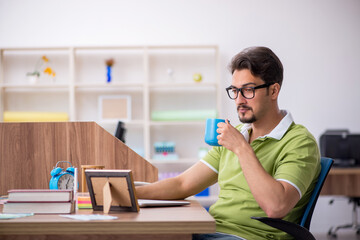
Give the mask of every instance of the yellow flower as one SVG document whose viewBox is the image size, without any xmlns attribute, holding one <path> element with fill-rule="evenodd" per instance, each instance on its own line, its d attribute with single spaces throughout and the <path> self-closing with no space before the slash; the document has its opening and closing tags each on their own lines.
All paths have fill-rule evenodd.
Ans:
<svg viewBox="0 0 360 240">
<path fill-rule="evenodd" d="M 47 57 L 44 55 L 43 57 L 42 55 L 42 59 L 44 62 L 48 62 L 49 61 Z"/>
<path fill-rule="evenodd" d="M 56 74 L 50 67 L 47 67 L 44 71 L 44 73 L 46 73 L 53 76 L 54 78 Z"/>
</svg>

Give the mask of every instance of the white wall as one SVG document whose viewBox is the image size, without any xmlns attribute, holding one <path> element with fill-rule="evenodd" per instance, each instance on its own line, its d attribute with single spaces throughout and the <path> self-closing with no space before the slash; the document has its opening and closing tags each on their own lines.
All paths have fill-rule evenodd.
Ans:
<svg viewBox="0 0 360 240">
<path fill-rule="evenodd" d="M 283 62 L 285 69 L 285 78 L 280 100 L 280 106 L 291 111 L 296 121 L 307 126 L 317 139 L 326 128 L 348 128 L 352 131 L 360 132 L 360 109 L 357 105 L 360 101 L 360 95 L 356 93 L 360 88 L 360 0 L 311 0 L 299 1 L 277 0 L 270 1 L 266 0 L 249 1 L 233 0 L 205 0 L 193 1 L 155 0 L 151 1 L 141 0 L 126 1 L 116 0 L 89 1 L 81 0 L 48 1 L 44 0 L 0 0 L 0 47 L 39 46 L 106 45 L 141 45 L 214 44 L 219 45 L 221 54 L 222 77 L 224 82 L 224 87 L 229 85 L 230 76 L 225 68 L 232 56 L 245 47 L 256 45 L 265 45 L 273 49 Z M 223 94 L 224 110 L 221 117 L 228 117 L 237 123 L 237 118 L 234 106 Z"/>
<path fill-rule="evenodd" d="M 9 47 L 113 45 L 176 45 L 215 44 L 220 46 L 223 85 L 224 89 L 231 82 L 226 67 L 232 56 L 247 46 L 264 45 L 270 47 L 282 60 L 285 70 L 284 82 L 280 99 L 280 107 L 291 111 L 297 123 L 303 124 L 318 138 L 326 128 L 347 128 L 354 132 L 360 132 L 360 93 L 360 22 L 360 0 L 305 0 L 301 1 L 287 0 L 256 0 L 252 1 L 238 0 L 186 0 L 182 1 L 168 0 L 92 0 L 30 0 L 0 0 L 0 47 Z M 312 230 L 316 232 L 327 231 L 329 225 L 351 221 L 349 217 L 331 219 L 332 208 L 327 205 L 327 200 L 321 199 L 321 212 L 317 211 L 315 216 L 322 224 L 313 222 Z M 224 94 L 223 99 L 224 110 L 220 117 L 227 117 L 234 122 L 238 122 L 234 105 Z M 343 212 L 351 212 L 345 203 Z"/>
</svg>

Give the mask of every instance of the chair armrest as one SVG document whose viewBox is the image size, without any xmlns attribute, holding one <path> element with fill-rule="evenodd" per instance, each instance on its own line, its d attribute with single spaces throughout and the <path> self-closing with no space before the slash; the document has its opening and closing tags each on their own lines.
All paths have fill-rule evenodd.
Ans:
<svg viewBox="0 0 360 240">
<path fill-rule="evenodd" d="M 281 219 L 264 217 L 251 217 L 251 218 L 262 222 L 272 227 L 276 228 L 285 232 L 289 234 L 295 238 L 295 239 L 304 240 L 316 240 L 312 234 L 305 228 L 297 224 L 291 222 L 285 221 Z"/>
</svg>

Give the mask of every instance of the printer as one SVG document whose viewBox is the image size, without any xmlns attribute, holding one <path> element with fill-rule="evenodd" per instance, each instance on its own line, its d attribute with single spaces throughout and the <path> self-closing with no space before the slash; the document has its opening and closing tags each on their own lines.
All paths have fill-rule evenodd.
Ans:
<svg viewBox="0 0 360 240">
<path fill-rule="evenodd" d="M 354 134 L 350 133 L 348 129 L 341 129 L 339 130 L 326 130 L 320 137 L 320 148 L 321 156 L 326 157 L 332 158 L 334 161 L 334 167 L 354 167 L 360 165 L 360 134 Z"/>
</svg>

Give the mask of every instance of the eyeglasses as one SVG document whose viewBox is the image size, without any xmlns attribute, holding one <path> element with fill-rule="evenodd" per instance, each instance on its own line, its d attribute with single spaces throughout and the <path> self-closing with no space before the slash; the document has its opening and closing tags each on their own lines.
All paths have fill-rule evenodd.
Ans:
<svg viewBox="0 0 360 240">
<path fill-rule="evenodd" d="M 234 100 L 238 97 L 238 93 L 241 92 L 241 95 L 246 99 L 251 99 L 255 97 L 255 90 L 257 89 L 266 88 L 270 86 L 275 83 L 268 83 L 254 87 L 247 87 L 237 88 L 233 86 L 228 86 L 230 87 L 226 88 L 227 93 L 230 99 Z"/>
</svg>

